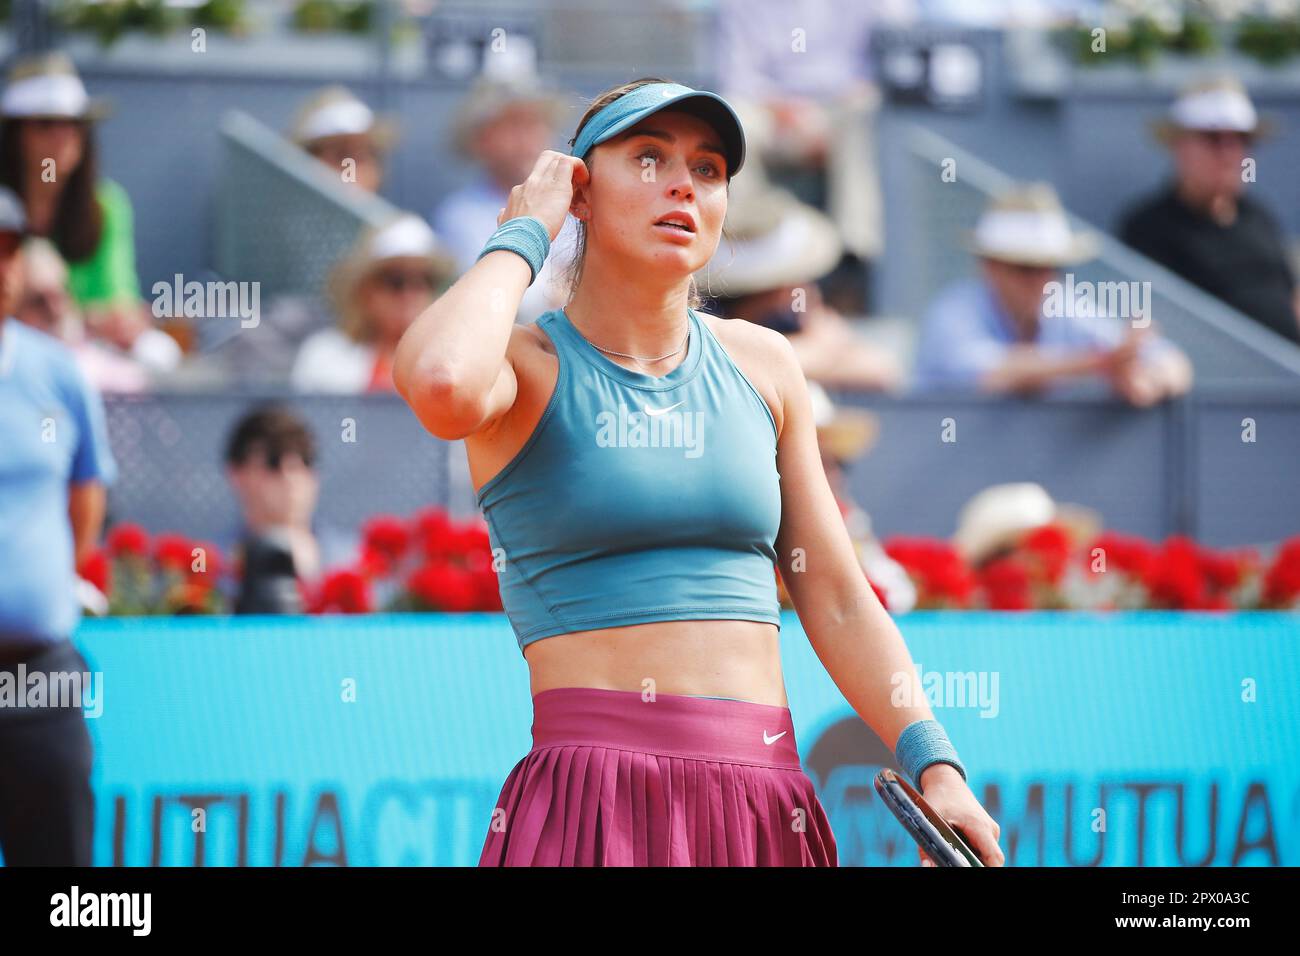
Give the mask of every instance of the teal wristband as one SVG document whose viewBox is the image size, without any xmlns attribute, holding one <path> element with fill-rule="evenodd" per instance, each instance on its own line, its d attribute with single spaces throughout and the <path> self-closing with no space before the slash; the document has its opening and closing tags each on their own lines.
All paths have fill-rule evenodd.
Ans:
<svg viewBox="0 0 1300 956">
<path fill-rule="evenodd" d="M 529 265 L 531 273 L 529 285 L 535 280 L 548 254 L 550 246 L 549 232 L 541 220 L 531 216 L 514 217 L 500 225 L 488 240 L 476 261 L 490 252 L 501 249 L 511 251 L 522 257 Z"/>
<path fill-rule="evenodd" d="M 967 779 L 966 771 L 940 723 L 933 719 L 922 719 L 909 724 L 901 733 L 896 746 L 896 757 L 902 770 L 919 791 L 921 775 L 927 767 L 935 763 L 949 763 L 957 769 L 963 780 Z"/>
</svg>

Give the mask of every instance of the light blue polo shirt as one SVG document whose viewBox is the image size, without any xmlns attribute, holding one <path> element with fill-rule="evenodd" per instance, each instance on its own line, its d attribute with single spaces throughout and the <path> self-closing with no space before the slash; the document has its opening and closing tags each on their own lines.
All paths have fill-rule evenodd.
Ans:
<svg viewBox="0 0 1300 956">
<path fill-rule="evenodd" d="M 957 281 L 940 292 L 924 314 L 917 343 L 912 385 L 914 390 L 975 388 L 983 375 L 1002 364 L 1017 341 L 1012 322 L 999 303 L 991 285 L 978 277 Z M 1035 344 L 1042 352 L 1060 358 L 1086 350 L 1114 348 L 1123 342 L 1125 323 L 1113 316 L 1041 315 Z M 1138 348 L 1139 361 L 1148 362 L 1174 346 L 1161 336 L 1152 336 Z M 1084 378 L 1058 381 L 1044 391 L 1058 392 L 1077 386 Z"/>
<path fill-rule="evenodd" d="M 75 593 L 74 543 L 68 510 L 69 484 L 90 481 L 112 484 L 117 468 L 109 447 L 102 401 L 78 369 L 73 353 L 54 338 L 9 318 L 0 321 L 0 642 L 19 637 L 53 642 L 70 636 L 81 616 Z"/>
</svg>

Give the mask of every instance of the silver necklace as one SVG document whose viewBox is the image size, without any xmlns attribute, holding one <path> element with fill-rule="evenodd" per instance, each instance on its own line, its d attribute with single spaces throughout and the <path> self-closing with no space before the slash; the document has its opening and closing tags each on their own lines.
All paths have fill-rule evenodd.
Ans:
<svg viewBox="0 0 1300 956">
<path fill-rule="evenodd" d="M 654 358 L 644 358 L 607 349 L 587 340 L 594 347 L 605 353 L 633 359 L 639 362 L 646 363 L 659 361 L 677 354 L 683 350 L 689 342 L 690 329 L 688 321 L 686 338 L 678 349 L 664 355 Z"/>
</svg>

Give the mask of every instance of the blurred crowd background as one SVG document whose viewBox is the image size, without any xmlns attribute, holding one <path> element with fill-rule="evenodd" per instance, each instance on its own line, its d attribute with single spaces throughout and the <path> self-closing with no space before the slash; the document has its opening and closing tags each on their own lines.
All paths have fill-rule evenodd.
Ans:
<svg viewBox="0 0 1300 956">
<path fill-rule="evenodd" d="M 751 158 L 732 186 L 725 240 L 697 282 L 711 313 L 770 326 L 791 338 L 813 388 L 825 464 L 870 578 L 893 610 L 963 601 L 961 585 L 927 593 L 926 571 L 943 561 L 917 543 L 933 539 L 971 567 L 986 566 L 1052 525 L 1075 551 L 1106 531 L 1188 548 L 1207 586 L 1191 597 L 1164 581 L 1148 588 L 1167 606 L 1292 605 L 1300 587 L 1280 581 L 1285 542 L 1300 532 L 1294 477 L 1300 433 L 1300 2 L 783 0 L 486 3 L 192 2 L 10 3 L 0 44 L 8 66 L 0 106 L 0 219 L 5 331 L 16 321 L 67 349 L 87 389 L 86 443 L 72 482 L 105 488 L 104 516 L 73 523 L 86 607 L 108 609 L 100 527 L 119 552 L 148 552 L 140 534 L 239 550 L 231 607 L 251 611 L 373 607 L 350 590 L 407 547 L 407 515 L 434 553 L 466 522 L 457 552 L 478 547 L 463 448 L 426 436 L 392 389 L 391 354 L 407 325 L 476 258 L 510 192 L 546 147 L 564 150 L 589 99 L 605 88 L 645 75 L 720 91 L 743 115 Z M 517 316 L 524 323 L 567 301 L 567 226 Z M 1264 550 L 1253 596 L 1228 598 L 1250 562 L 1216 576 L 1210 548 Z M 463 584 L 445 606 L 491 606 L 492 586 Z M 434 608 L 452 589 L 437 575 L 425 592 Z"/>
</svg>

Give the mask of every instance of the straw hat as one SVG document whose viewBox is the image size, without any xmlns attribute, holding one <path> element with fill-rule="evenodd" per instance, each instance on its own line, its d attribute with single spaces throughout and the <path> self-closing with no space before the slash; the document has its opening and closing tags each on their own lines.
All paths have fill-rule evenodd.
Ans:
<svg viewBox="0 0 1300 956">
<path fill-rule="evenodd" d="M 455 150 L 468 157 L 473 136 L 478 129 L 498 116 L 508 108 L 520 105 L 530 106 L 540 111 L 548 124 L 557 128 L 568 117 L 570 110 L 564 100 L 544 86 L 539 79 L 530 75 L 510 75 L 500 76 L 484 75 L 478 79 L 460 103 L 451 123 L 451 136 Z"/>
<path fill-rule="evenodd" d="M 879 420 L 873 413 L 860 409 L 840 408 L 835 405 L 823 387 L 817 382 L 809 381 L 808 385 L 819 445 L 840 461 L 850 461 L 857 458 L 874 445 L 879 433 Z"/>
<path fill-rule="evenodd" d="M 695 275 L 714 296 L 737 297 L 815 281 L 832 271 L 842 258 L 843 248 L 837 228 L 829 217 L 782 188 L 773 185 L 757 167 L 732 181 L 724 234 L 711 261 Z"/>
<path fill-rule="evenodd" d="M 1053 523 L 1063 526 L 1077 545 L 1095 538 L 1103 525 L 1097 512 L 1076 504 L 1057 504 L 1041 485 L 1030 481 L 993 485 L 977 493 L 962 508 L 958 517 L 958 527 L 952 538 L 953 545 L 968 563 L 975 566 L 1004 547 L 1012 546 L 1027 532 L 1046 524 Z"/>
<path fill-rule="evenodd" d="M 1054 190 L 1046 183 L 1036 182 L 1015 186 L 992 201 L 981 215 L 974 230 L 965 237 L 964 246 L 975 255 L 1008 263 L 1050 267 L 1074 264 L 1092 258 L 1099 248 L 1099 240 L 1092 233 L 1074 232 Z"/>
<path fill-rule="evenodd" d="M 446 251 L 424 219 L 412 213 L 401 213 L 380 227 L 372 227 L 363 231 L 347 254 L 334 265 L 327 279 L 328 293 L 340 318 L 340 325 L 354 337 L 358 337 L 364 321 L 355 308 L 354 293 L 358 285 L 382 262 L 402 258 L 426 259 L 433 269 L 437 285 L 442 288 L 457 276 L 456 262 Z"/>
<path fill-rule="evenodd" d="M 1167 115 L 1151 123 L 1152 132 L 1162 143 L 1169 144 L 1183 131 L 1233 131 L 1245 133 L 1254 138 L 1261 138 L 1273 133 L 1275 126 L 1272 120 L 1259 118 L 1243 84 L 1229 73 L 1202 78 L 1184 88 L 1173 102 Z"/>
<path fill-rule="evenodd" d="M 0 118 L 11 119 L 54 118 L 94 122 L 104 118 L 111 112 L 109 99 L 101 97 L 90 98 L 71 59 L 63 52 L 54 51 L 18 59 L 10 69 L 3 94 L 0 98 Z"/>
<path fill-rule="evenodd" d="M 305 149 L 312 142 L 333 136 L 346 135 L 367 135 L 379 152 L 388 152 L 396 142 L 399 136 L 395 119 L 388 115 L 376 116 L 370 108 L 345 87 L 334 85 L 318 90 L 300 108 L 294 119 L 289 136 L 294 143 Z"/>
</svg>

